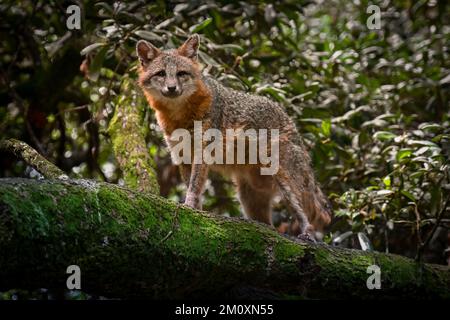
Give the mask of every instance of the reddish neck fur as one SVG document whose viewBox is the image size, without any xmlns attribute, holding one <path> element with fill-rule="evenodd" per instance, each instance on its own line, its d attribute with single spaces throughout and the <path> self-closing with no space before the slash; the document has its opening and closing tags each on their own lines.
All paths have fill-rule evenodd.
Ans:
<svg viewBox="0 0 450 320">
<path fill-rule="evenodd" d="M 156 112 L 156 117 L 159 124 L 166 134 L 170 135 L 176 128 L 189 128 L 193 127 L 193 120 L 201 120 L 210 109 L 212 100 L 212 97 L 209 91 L 201 80 L 197 80 L 197 89 L 195 93 L 183 100 L 179 100 L 178 102 L 168 103 L 168 99 L 159 99 L 144 91 L 146 97 L 149 104 Z"/>
</svg>

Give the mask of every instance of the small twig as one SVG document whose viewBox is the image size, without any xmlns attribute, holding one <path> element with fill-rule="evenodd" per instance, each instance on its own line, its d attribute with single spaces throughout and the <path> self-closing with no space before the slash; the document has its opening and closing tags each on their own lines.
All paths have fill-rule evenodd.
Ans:
<svg viewBox="0 0 450 320">
<path fill-rule="evenodd" d="M 67 175 L 60 169 L 52 163 L 46 159 L 34 149 L 30 146 L 24 142 L 14 139 L 8 139 L 0 142 L 0 150 L 10 153 L 14 155 L 18 158 L 24 161 L 40 173 L 46 178 L 53 179 L 68 179 Z"/>
<path fill-rule="evenodd" d="M 173 230 L 170 230 L 167 234 L 160 242 L 161 243 L 165 242 L 173 233 Z"/>
<path fill-rule="evenodd" d="M 176 206 L 175 216 L 173 220 L 172 228 L 163 238 L 159 243 L 161 244 L 166 241 L 166 240 L 170 238 L 170 236 L 174 233 L 176 221 L 178 220 L 178 213 L 180 205 L 178 203 Z"/>
<path fill-rule="evenodd" d="M 421 219 L 417 204 L 414 204 L 414 210 L 416 218 L 416 227 L 417 247 L 417 251 L 416 260 L 420 261 L 421 259 L 421 248 L 423 245 L 423 243 L 421 233 Z"/>
<path fill-rule="evenodd" d="M 423 243 L 421 245 L 418 250 L 417 257 L 416 255 L 416 260 L 420 261 L 422 255 L 424 251 L 428 245 L 440 224 L 448 205 L 449 205 L 450 201 L 450 196 L 448 196 L 442 207 L 441 211 L 438 213 L 435 224 L 434 225 L 432 230 L 428 233 L 427 237 Z"/>
<path fill-rule="evenodd" d="M 58 111 L 57 115 L 61 115 L 65 113 L 70 112 L 76 111 L 88 108 L 89 106 L 90 105 L 86 104 L 84 105 L 83 105 L 75 107 L 64 109 L 63 109 L 59 111 Z"/>
</svg>

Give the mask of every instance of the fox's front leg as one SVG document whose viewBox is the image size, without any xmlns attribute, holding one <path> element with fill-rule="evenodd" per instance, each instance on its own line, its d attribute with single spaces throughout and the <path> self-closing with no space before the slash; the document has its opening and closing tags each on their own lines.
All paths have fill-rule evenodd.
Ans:
<svg viewBox="0 0 450 320">
<path fill-rule="evenodd" d="M 201 199 L 204 187 L 207 179 L 208 173 L 208 166 L 205 164 L 193 164 L 191 167 L 191 172 L 185 201 L 185 205 L 189 206 L 196 209 L 202 209 Z"/>
<path fill-rule="evenodd" d="M 190 181 L 191 169 L 191 165 L 185 164 L 181 164 L 179 167 L 180 172 L 181 176 L 182 179 L 184 183 L 185 183 L 187 187 L 189 187 Z"/>
</svg>

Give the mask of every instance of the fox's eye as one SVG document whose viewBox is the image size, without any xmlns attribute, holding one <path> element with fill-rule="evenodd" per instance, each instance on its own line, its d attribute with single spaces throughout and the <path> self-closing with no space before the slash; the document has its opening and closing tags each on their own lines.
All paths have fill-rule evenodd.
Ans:
<svg viewBox="0 0 450 320">
<path fill-rule="evenodd" d="M 185 71 L 179 71 L 177 74 L 178 77 L 181 77 L 189 75 L 189 73 Z"/>
<path fill-rule="evenodd" d="M 143 82 L 144 86 L 151 86 L 151 78 L 146 78 Z"/>
<path fill-rule="evenodd" d="M 159 72 L 154 75 L 160 77 L 165 77 L 166 76 L 166 72 L 163 70 L 159 71 Z"/>
</svg>

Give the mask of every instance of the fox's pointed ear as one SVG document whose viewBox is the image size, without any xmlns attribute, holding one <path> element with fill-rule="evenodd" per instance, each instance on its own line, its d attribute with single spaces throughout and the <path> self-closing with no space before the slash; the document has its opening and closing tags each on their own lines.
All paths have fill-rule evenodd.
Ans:
<svg viewBox="0 0 450 320">
<path fill-rule="evenodd" d="M 141 65 L 146 65 L 149 63 L 158 56 L 161 52 L 161 51 L 150 43 L 144 40 L 140 40 L 137 42 L 136 49 L 137 55 L 140 61 Z"/>
<path fill-rule="evenodd" d="M 195 61 L 197 60 L 198 55 L 198 51 L 200 43 L 200 38 L 198 34 L 193 34 L 188 38 L 182 46 L 178 48 L 178 52 L 182 55 Z"/>
</svg>

